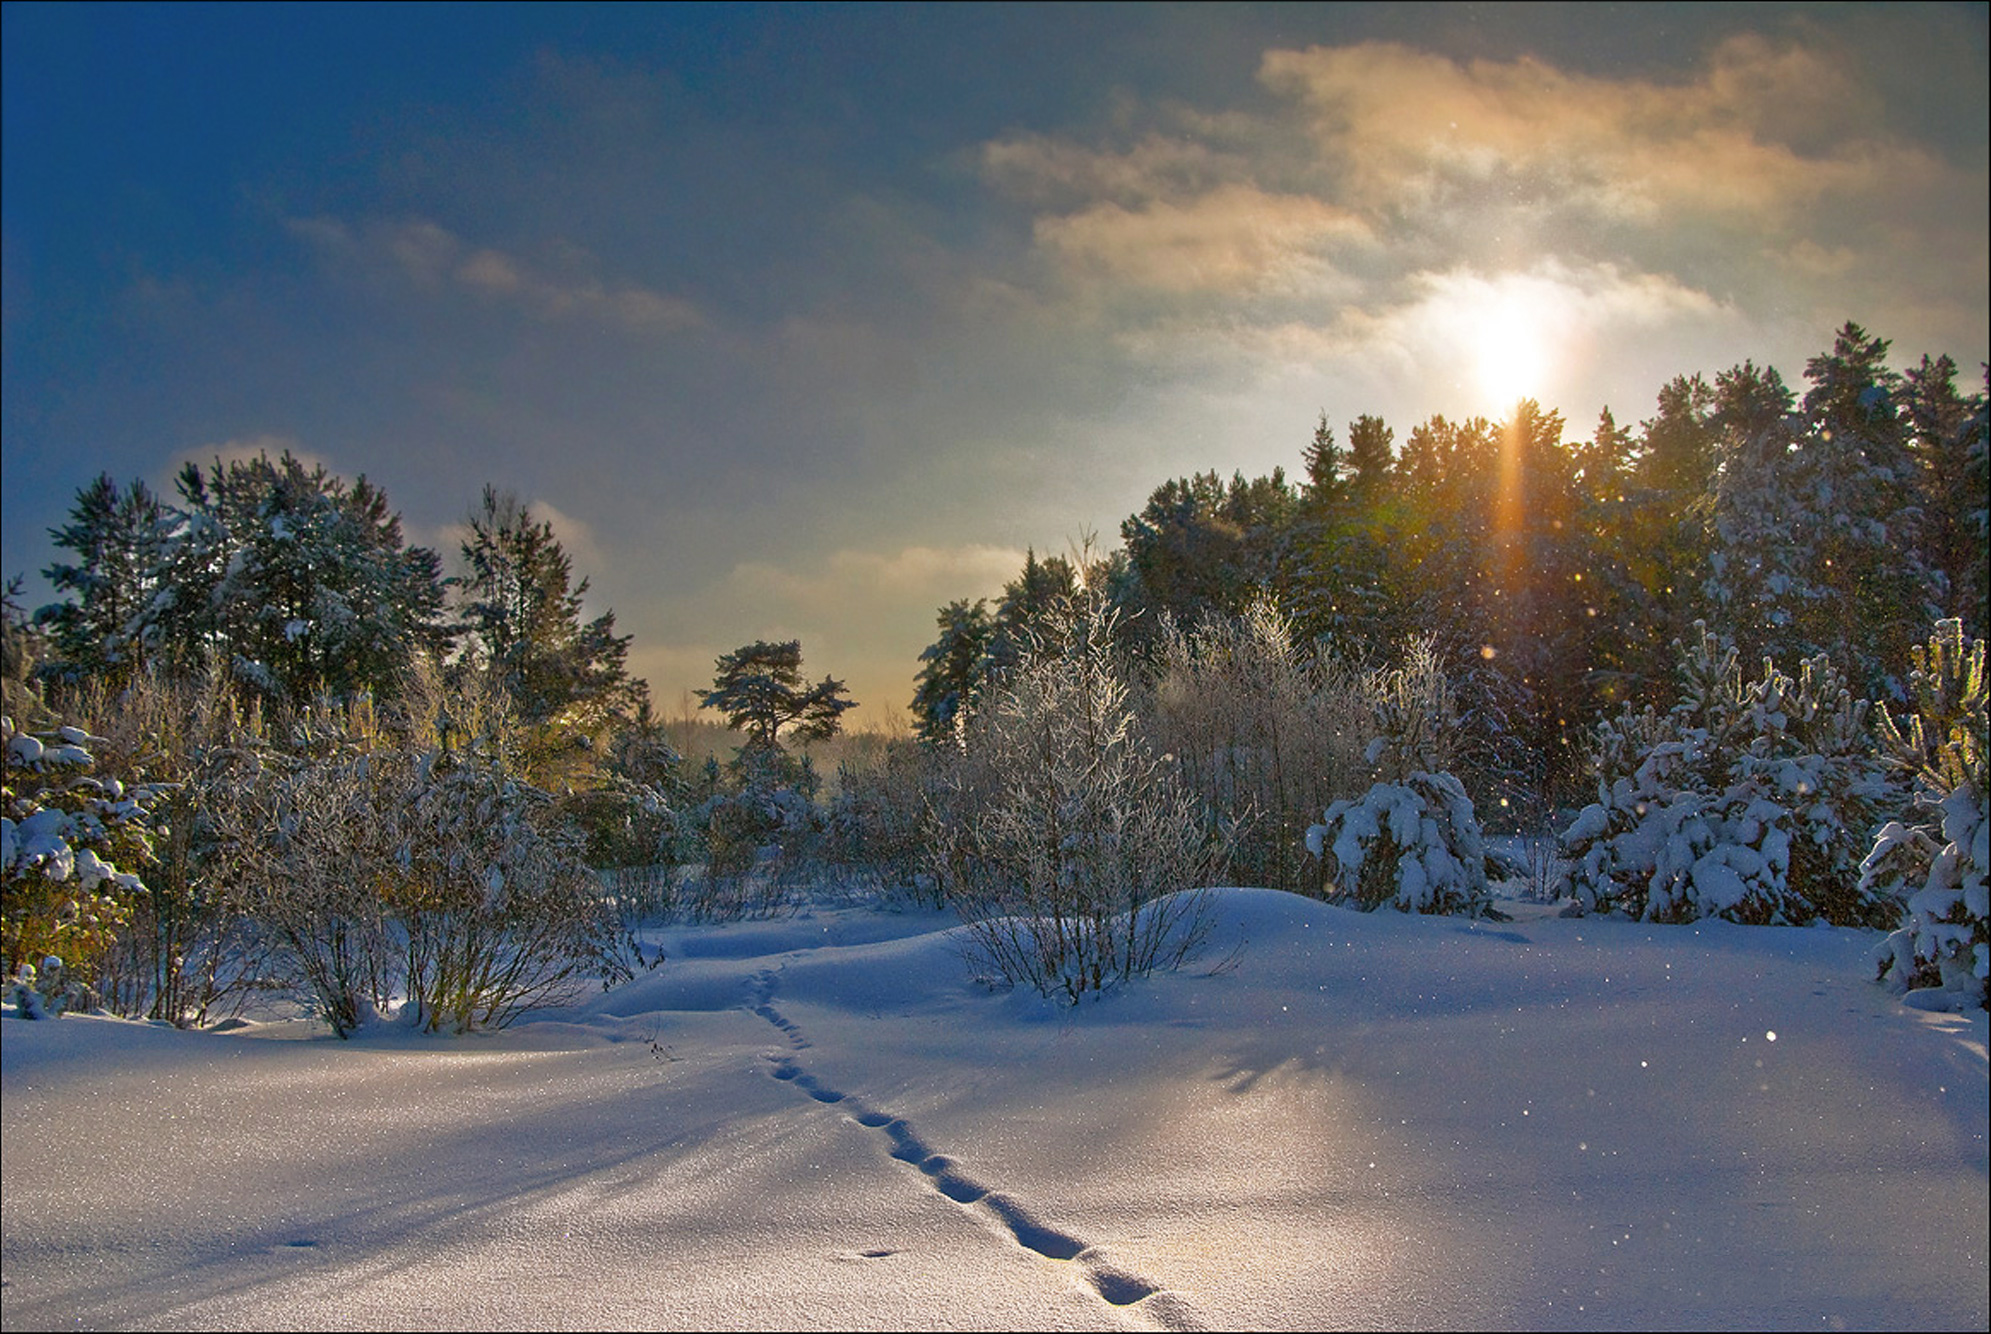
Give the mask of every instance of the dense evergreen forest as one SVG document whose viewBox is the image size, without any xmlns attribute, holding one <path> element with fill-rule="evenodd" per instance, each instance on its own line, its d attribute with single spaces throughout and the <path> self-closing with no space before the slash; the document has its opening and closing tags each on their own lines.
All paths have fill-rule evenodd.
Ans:
<svg viewBox="0 0 1991 1334">
<path fill-rule="evenodd" d="M 1255 598 L 1272 597 L 1299 639 L 1359 668 L 1394 661 L 1414 638 L 1428 636 L 1459 697 L 1467 747 L 1480 755 L 1487 795 L 1529 805 L 1530 814 L 1588 799 L 1586 737 L 1626 705 L 1669 707 L 1677 685 L 1678 644 L 1693 642 L 1699 621 L 1753 665 L 1766 657 L 1790 666 L 1824 653 L 1860 695 L 1899 703 L 1907 698 L 1910 650 L 1939 618 L 1959 617 L 1970 636 L 1985 635 L 1988 572 L 1985 392 L 1961 385 L 1952 359 L 1926 357 L 1903 374 L 1889 368 L 1887 342 L 1849 323 L 1807 367 L 1801 399 L 1774 368 L 1745 363 L 1714 376 L 1680 376 L 1659 389 L 1656 415 L 1631 430 L 1605 411 L 1584 440 L 1553 410 L 1522 400 L 1507 421 L 1427 419 L 1396 445 L 1396 430 L 1370 415 L 1349 422 L 1344 443 L 1323 412 L 1294 479 L 1206 473 L 1165 481 L 1120 528 L 1122 543 L 1084 576 L 1102 584 L 1132 650 L 1151 655 L 1169 620 L 1184 628 L 1240 615 Z M 962 600 L 939 611 L 940 636 L 925 654 L 913 713 L 921 736 L 940 740 L 1010 664 L 1080 577 L 1070 558 L 1034 556 L 996 602 Z"/>
</svg>

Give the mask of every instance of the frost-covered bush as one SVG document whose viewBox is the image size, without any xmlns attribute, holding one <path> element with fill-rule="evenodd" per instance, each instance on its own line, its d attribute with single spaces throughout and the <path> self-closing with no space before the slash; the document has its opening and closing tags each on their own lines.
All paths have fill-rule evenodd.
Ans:
<svg viewBox="0 0 1991 1334">
<path fill-rule="evenodd" d="M 1423 636 L 1410 641 L 1399 663 L 1370 672 L 1364 679 L 1362 689 L 1369 711 L 1364 760 L 1377 782 L 1403 783 L 1414 773 L 1450 773 L 1457 762 L 1462 730 L 1456 694 L 1440 660 L 1433 637 Z"/>
<path fill-rule="evenodd" d="M 1231 872 L 1245 883 L 1294 890 L 1312 889 L 1316 876 L 1305 855 L 1305 831 L 1327 804 L 1360 791 L 1370 768 L 1362 753 L 1369 717 L 1362 681 L 1352 672 L 1312 649 L 1295 645 L 1292 625 L 1268 598 L 1260 598 L 1235 620 L 1209 620 L 1191 633 L 1167 621 L 1160 636 L 1158 668 L 1150 708 L 1154 745 L 1173 760 L 1199 805 L 1208 833 L 1236 829 Z"/>
<path fill-rule="evenodd" d="M 1878 925 L 1895 910 L 1887 896 L 1861 884 L 1859 867 L 1875 817 L 1901 801 L 1901 788 L 1889 780 L 1866 724 L 1868 703 L 1852 696 L 1839 672 L 1823 656 L 1806 661 L 1793 679 L 1766 661 L 1759 677 L 1745 680 L 1734 651 L 1697 624 L 1695 643 L 1681 651 L 1682 699 L 1668 714 L 1628 712 L 1597 727 L 1590 752 L 1599 800 L 1585 808 L 1564 834 L 1570 891 L 1590 910 L 1623 912 L 1645 921 L 1683 922 L 1713 915 L 1744 923 L 1805 923 L 1819 918 L 1840 925 Z"/>
<path fill-rule="evenodd" d="M 862 766 L 846 763 L 839 767 L 835 792 L 828 805 L 820 851 L 827 869 L 834 875 L 862 883 L 867 881 L 889 897 L 908 898 L 939 907 L 936 885 L 927 868 L 926 816 L 929 793 L 942 760 L 931 748 L 909 741 L 891 742 L 874 764 Z"/>
<path fill-rule="evenodd" d="M 1390 905 L 1400 911 L 1442 914 L 1479 914 L 1490 904 L 1485 843 L 1470 801 L 1457 777 L 1414 770 L 1401 782 L 1376 783 L 1360 798 L 1335 802 L 1326 809 L 1324 822 L 1307 830 L 1306 847 L 1322 863 L 1329 896 L 1366 911 Z"/>
<path fill-rule="evenodd" d="M 513 777 L 491 731 L 446 743 L 433 718 L 411 718 L 399 734 L 381 725 L 364 697 L 349 707 L 317 706 L 296 718 L 283 745 L 244 745 L 209 790 L 220 862 L 256 923 L 281 945 L 295 976 L 340 1036 L 397 1007 L 405 1021 L 430 1031 L 504 1026 L 532 1005 L 559 1000 L 601 964 L 614 945 L 613 925 L 599 883 L 581 860 L 582 836 L 556 817 L 552 796 Z"/>
<path fill-rule="evenodd" d="M 0 965 L 7 976 L 19 978 L 39 961 L 56 958 L 60 972 L 74 984 L 87 984 L 134 901 L 147 891 L 135 868 L 152 860 L 153 812 L 164 794 L 155 786 L 98 776 L 90 747 L 103 741 L 72 725 L 41 733 L 20 731 L 7 716 L 0 723 L 0 925 Z"/>
<path fill-rule="evenodd" d="M 1081 604 L 1066 614 L 1068 632 L 1012 669 L 965 731 L 966 744 L 947 780 L 937 788 L 927 830 L 936 882 L 964 919 L 978 964 L 1008 980 L 1069 1001 L 1185 960 L 1208 931 L 1206 890 L 1224 867 L 1224 840 L 1210 837 L 1186 787 L 1143 735 L 1129 700 L 1128 673 L 1113 646 L 1111 616 Z"/>
<path fill-rule="evenodd" d="M 822 838 L 822 818 L 813 798 L 821 782 L 807 756 L 794 756 L 778 744 L 751 740 L 714 780 L 715 790 L 688 813 L 678 845 L 697 865 L 680 904 L 683 914 L 702 920 L 724 920 L 773 914 L 792 907 L 815 864 L 816 849 Z"/>
<path fill-rule="evenodd" d="M 505 1026 L 526 1009 L 563 998 L 607 952 L 609 924 L 595 878 L 582 861 L 582 839 L 553 815 L 551 796 L 509 776 L 492 757 L 471 753 L 428 752 L 414 759 L 392 814 L 390 862 L 401 874 L 389 877 L 386 905 L 403 950 L 401 977 L 412 1022 L 430 1031 Z"/>
<path fill-rule="evenodd" d="M 211 873 L 213 831 L 205 813 L 208 756 L 225 754 L 233 739 L 262 732 L 262 711 L 218 669 L 199 681 L 173 679 L 149 667 L 128 673 L 114 689 L 95 681 L 68 693 L 65 704 L 104 742 L 92 749 L 111 770 L 160 786 L 164 795 L 154 811 L 156 829 L 145 877 L 147 893 L 132 901 L 127 920 L 98 964 L 95 983 L 106 1008 L 117 1014 L 194 1026 L 237 1015 L 259 989 L 274 984 L 266 942 L 224 880 Z"/>
<path fill-rule="evenodd" d="M 1388 905 L 1405 912 L 1479 914 L 1490 905 L 1486 844 L 1471 802 L 1459 780 L 1444 768 L 1454 755 L 1459 721 L 1453 694 L 1430 640 L 1413 641 L 1400 664 L 1369 673 L 1361 685 L 1367 709 L 1363 758 L 1373 783 L 1361 796 L 1328 805 L 1322 821 L 1306 830 L 1305 847 L 1319 861 L 1324 895 L 1367 911 Z"/>
<path fill-rule="evenodd" d="M 1963 635 L 1961 620 L 1940 621 L 1928 645 L 1915 650 L 1910 686 L 1917 711 L 1903 728 L 1882 708 L 1878 725 L 1889 759 L 1912 778 L 1921 819 L 1886 823 L 1862 868 L 1862 887 L 1906 897 L 1906 921 L 1876 949 L 1879 979 L 1895 989 L 1938 988 L 1969 1004 L 1986 1005 L 1987 977 L 1991 977 L 1991 892 L 1987 892 L 1987 870 L 1991 870 L 1991 812 L 1987 812 L 1987 731 L 1986 645 Z"/>
</svg>

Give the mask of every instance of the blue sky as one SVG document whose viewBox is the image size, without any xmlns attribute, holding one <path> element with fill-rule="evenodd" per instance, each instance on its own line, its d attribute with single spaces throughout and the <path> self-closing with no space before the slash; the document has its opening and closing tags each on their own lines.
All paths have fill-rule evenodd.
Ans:
<svg viewBox="0 0 1991 1334">
<path fill-rule="evenodd" d="M 1974 375 L 1987 353 L 1987 12 L 1984 6 L 175 6 L 6 4 L 4 11 L 4 288 L 4 573 L 37 576 L 76 490 L 101 471 L 164 489 L 181 461 L 285 447 L 383 484 L 414 538 L 444 549 L 487 480 L 512 489 L 553 520 L 667 712 L 710 678 L 715 656 L 752 638 L 801 637 L 808 670 L 844 676 L 869 715 L 902 707 L 941 602 L 995 592 L 1029 548 L 1059 550 L 1088 529 L 1108 545 L 1155 484 L 1192 469 L 1295 470 L 1316 418 L 1380 413 L 1402 434 L 1431 413 L 1499 415 L 1524 393 L 1562 411 L 1582 438 L 1603 406 L 1636 424 L 1670 375 L 1767 360 L 1793 380 L 1848 317 L 1893 340 L 1897 362 L 1947 351 Z"/>
</svg>

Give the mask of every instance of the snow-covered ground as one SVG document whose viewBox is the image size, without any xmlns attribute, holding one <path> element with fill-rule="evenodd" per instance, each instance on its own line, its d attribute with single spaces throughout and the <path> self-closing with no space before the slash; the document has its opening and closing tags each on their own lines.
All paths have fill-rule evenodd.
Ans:
<svg viewBox="0 0 1991 1334">
<path fill-rule="evenodd" d="M 1984 1328 L 1988 1325 L 1986 1016 L 1919 1013 L 1866 982 L 1871 933 L 1703 925 L 1671 928 L 1530 914 L 1508 923 L 1349 912 L 1269 890 L 1219 894 L 1220 938 L 1200 966 L 1074 1008 L 993 992 L 972 980 L 943 918 L 849 910 L 668 934 L 669 962 L 636 982 L 501 1034 L 424 1040 L 390 1029 L 340 1043 L 306 1022 L 199 1033 L 76 1016 L 1 1029 L 5 1327 L 1025 1327 Z"/>
</svg>

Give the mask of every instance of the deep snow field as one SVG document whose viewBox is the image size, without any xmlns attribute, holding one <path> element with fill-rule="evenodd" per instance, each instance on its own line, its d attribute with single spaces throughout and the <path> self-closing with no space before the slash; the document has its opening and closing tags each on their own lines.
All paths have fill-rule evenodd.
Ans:
<svg viewBox="0 0 1991 1334">
<path fill-rule="evenodd" d="M 1214 898 L 1220 927 L 1201 963 L 1073 1008 L 977 984 L 944 917 L 850 909 L 660 934 L 669 962 L 633 983 L 494 1035 L 425 1039 L 388 1027 L 342 1043 L 304 1020 L 201 1033 L 83 1016 L 0 1023 L 0 1300 L 7 1329 L 94 1327 L 1872 1328 L 1985 1328 L 1989 1322 L 1986 1015 L 1924 1014 L 1867 983 L 1872 933 L 1563 919 L 1524 903 L 1508 923 L 1356 913 L 1268 890 L 1225 890 Z"/>
</svg>

